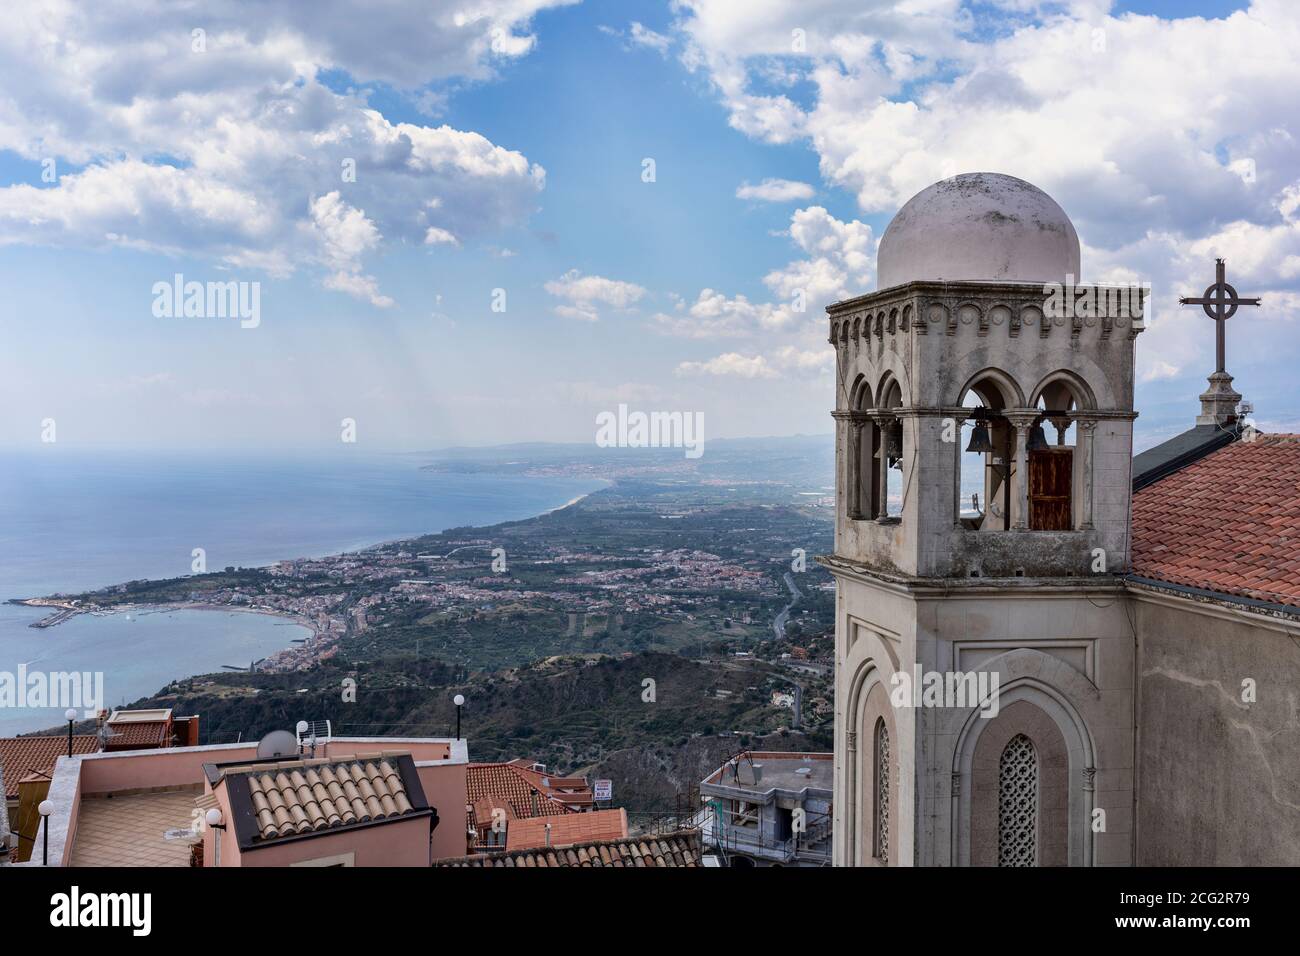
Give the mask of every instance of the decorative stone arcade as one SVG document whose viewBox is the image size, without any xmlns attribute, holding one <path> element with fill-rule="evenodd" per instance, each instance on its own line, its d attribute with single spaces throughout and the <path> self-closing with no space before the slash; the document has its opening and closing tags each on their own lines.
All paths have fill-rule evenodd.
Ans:
<svg viewBox="0 0 1300 956">
<path fill-rule="evenodd" d="M 835 553 L 822 560 L 837 578 L 835 859 L 839 865 L 953 865 L 1000 860 L 1043 863 L 1128 862 L 1132 775 L 1132 639 L 1120 604 L 1115 574 L 1128 566 L 1134 339 L 1141 330 L 1141 290 L 1079 285 L 1079 242 L 1069 218 L 1045 192 L 1012 177 L 980 172 L 937 183 L 910 200 L 887 227 L 878 254 L 880 290 L 829 306 L 830 340 L 836 350 L 837 507 Z M 982 718 L 974 706 L 901 707 L 889 700 L 896 671 L 943 673 L 986 671 L 999 680 L 1002 713 Z M 1032 790 L 1035 811 L 1013 815 L 1014 833 L 997 816 L 999 786 L 1022 795 Z M 965 511 L 961 458 L 982 455 L 982 485 L 969 495 L 977 507 Z M 1113 813 L 1106 831 L 1093 832 L 1098 786 Z M 1000 760 L 1020 778 L 998 781 Z M 882 831 L 890 834 L 886 854 L 878 852 Z M 883 726 L 891 744 L 876 744 Z"/>
</svg>

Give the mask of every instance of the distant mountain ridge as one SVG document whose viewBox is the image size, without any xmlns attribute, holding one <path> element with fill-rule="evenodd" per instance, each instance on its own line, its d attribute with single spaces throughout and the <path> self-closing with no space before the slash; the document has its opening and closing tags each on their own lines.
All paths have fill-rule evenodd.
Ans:
<svg viewBox="0 0 1300 956">
<path fill-rule="evenodd" d="M 516 473 L 534 475 L 582 475 L 616 479 L 629 477 L 703 481 L 774 482 L 830 492 L 834 473 L 834 435 L 824 435 L 704 440 L 704 453 L 698 458 L 687 457 L 681 447 L 599 447 L 592 443 L 521 443 L 480 448 L 456 447 L 423 453 L 422 470 L 446 473 Z"/>
<path fill-rule="evenodd" d="M 680 453 L 680 449 L 666 448 L 602 448 L 591 442 L 520 442 L 486 446 L 450 446 L 403 454 L 407 457 L 478 459 L 509 458 L 523 455 L 536 459 L 578 456 L 599 457 L 618 455 L 638 455 L 650 453 Z M 810 451 L 833 450 L 834 434 L 828 433 L 816 435 L 804 435 L 731 438 L 705 438 L 708 451 L 721 450 L 725 452 L 771 450 L 774 445 L 783 446 L 782 450 L 802 447 Z"/>
</svg>

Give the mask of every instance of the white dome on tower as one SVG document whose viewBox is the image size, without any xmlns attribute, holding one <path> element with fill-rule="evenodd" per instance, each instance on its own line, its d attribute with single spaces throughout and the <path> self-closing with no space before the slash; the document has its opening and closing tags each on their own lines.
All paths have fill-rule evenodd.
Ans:
<svg viewBox="0 0 1300 956">
<path fill-rule="evenodd" d="M 1037 282 L 1064 282 L 1068 274 L 1079 279 L 1080 249 L 1077 234 L 1066 212 L 1046 193 L 1026 181 L 1003 174 L 982 172 L 962 174 L 936 183 L 916 194 L 901 208 L 886 229 L 878 248 L 878 290 L 918 280 Z"/>
</svg>

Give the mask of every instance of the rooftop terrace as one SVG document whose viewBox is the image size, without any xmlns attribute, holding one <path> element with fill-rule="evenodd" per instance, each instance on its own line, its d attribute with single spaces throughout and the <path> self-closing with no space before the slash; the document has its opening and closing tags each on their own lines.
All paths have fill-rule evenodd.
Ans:
<svg viewBox="0 0 1300 956">
<path fill-rule="evenodd" d="M 834 769 L 832 753 L 749 752 L 745 751 L 724 765 L 702 782 L 706 786 L 743 790 L 752 793 L 767 793 L 773 791 L 796 793 L 809 789 L 832 791 Z"/>
<path fill-rule="evenodd" d="M 87 797 L 82 800 L 78 816 L 77 833 L 69 865 L 76 867 L 133 866 L 165 867 L 185 867 L 190 865 L 191 846 L 199 837 L 191 829 L 194 817 L 195 797 L 203 793 L 201 785 L 185 788 Z"/>
</svg>

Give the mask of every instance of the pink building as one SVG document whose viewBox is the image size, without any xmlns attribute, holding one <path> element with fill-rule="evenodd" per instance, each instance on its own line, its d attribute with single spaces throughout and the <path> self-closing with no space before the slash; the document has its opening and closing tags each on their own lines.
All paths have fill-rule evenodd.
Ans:
<svg viewBox="0 0 1300 956">
<path fill-rule="evenodd" d="M 314 752 L 259 759 L 256 742 L 59 756 L 47 796 L 49 814 L 36 838 L 30 865 L 68 866 L 428 866 L 433 859 L 465 855 L 466 741 L 443 738 L 336 737 L 316 746 Z"/>
</svg>

